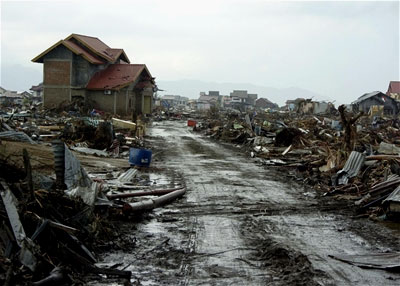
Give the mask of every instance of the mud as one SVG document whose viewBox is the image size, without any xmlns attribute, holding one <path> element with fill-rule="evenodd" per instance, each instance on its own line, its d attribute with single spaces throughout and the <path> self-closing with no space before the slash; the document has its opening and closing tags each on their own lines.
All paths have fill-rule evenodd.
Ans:
<svg viewBox="0 0 400 286">
<path fill-rule="evenodd" d="M 343 202 L 338 202 L 331 198 L 322 198 L 314 191 L 297 184 L 292 180 L 293 174 L 274 168 L 263 166 L 256 160 L 249 158 L 235 147 L 223 145 L 194 133 L 185 126 L 185 122 L 156 122 L 150 129 L 149 142 L 156 152 L 152 166 L 158 172 L 149 172 L 149 179 L 159 175 L 161 184 L 184 181 L 188 190 L 185 197 L 169 205 L 121 224 L 121 229 L 125 234 L 125 240 L 131 241 L 122 252 L 109 249 L 102 254 L 102 264 L 132 271 L 134 285 L 400 285 L 400 274 L 370 269 L 363 269 L 333 259 L 328 255 L 343 254 L 358 254 L 399 251 L 399 229 L 387 227 L 383 224 L 363 219 L 351 219 L 355 211 Z M 88 285 L 121 285 L 116 282 L 91 281 Z"/>
</svg>

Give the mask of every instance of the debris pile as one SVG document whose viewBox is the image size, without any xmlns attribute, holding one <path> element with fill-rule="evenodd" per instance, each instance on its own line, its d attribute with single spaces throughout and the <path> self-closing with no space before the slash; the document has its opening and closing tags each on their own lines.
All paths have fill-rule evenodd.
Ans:
<svg viewBox="0 0 400 286">
<path fill-rule="evenodd" d="M 132 272 L 113 267 L 107 268 L 98 266 L 98 251 L 114 248 L 122 249 L 135 246 L 133 241 L 125 241 L 114 222 L 137 216 L 141 213 L 164 205 L 181 196 L 187 191 L 182 181 L 174 181 L 163 184 L 157 184 L 149 178 L 149 174 L 155 173 L 160 176 L 161 171 L 154 168 L 141 169 L 130 166 L 128 158 L 130 147 L 144 147 L 145 125 L 140 122 L 134 123 L 115 118 L 61 117 L 40 116 L 20 117 L 16 116 L 0 117 L 0 213 L 1 217 L 0 236 L 0 280 L 3 285 L 24 285 L 31 282 L 35 285 L 60 285 L 85 284 L 86 279 L 100 279 L 118 277 L 129 283 Z M 89 162 L 89 172 L 81 165 L 80 158 Z M 103 156 L 104 168 L 94 156 Z M 115 160 L 117 167 L 110 167 Z"/>
<path fill-rule="evenodd" d="M 62 139 L 70 148 L 77 147 L 76 151 L 101 156 L 127 157 L 130 146 L 138 148 L 144 147 L 144 142 L 143 138 L 146 132 L 145 123 L 139 120 L 135 123 L 128 121 L 112 117 L 106 114 L 99 116 L 99 113 L 90 113 L 94 116 L 81 116 L 80 113 L 74 114 L 63 112 L 59 115 L 52 114 L 51 111 L 19 112 L 11 111 L 0 116 L 0 138 L 8 138 L 14 140 L 26 142 L 49 142 L 55 139 Z M 98 152 L 90 149 L 95 149 L 104 152 Z"/>
<path fill-rule="evenodd" d="M 348 113 L 342 105 L 337 112 L 331 110 L 329 114 L 313 115 L 284 112 L 253 112 L 242 113 L 235 111 L 219 112 L 217 116 L 199 121 L 193 130 L 202 131 L 212 138 L 232 143 L 241 148 L 261 164 L 294 170 L 290 175 L 298 181 L 302 181 L 320 191 L 321 194 L 354 200 L 354 205 L 359 211 L 372 213 L 380 215 L 386 212 L 391 217 L 398 216 L 400 176 L 400 120 L 396 118 L 370 118 L 361 113 L 357 114 Z"/>
<path fill-rule="evenodd" d="M 113 269 L 101 269 L 93 264 L 98 261 L 88 246 L 95 249 L 95 242 L 99 243 L 112 233 L 112 226 L 97 216 L 87 197 L 86 201 L 80 197 L 70 197 L 55 184 L 51 177 L 38 173 L 32 168 L 31 161 L 38 158 L 31 158 L 26 148 L 22 150 L 23 168 L 16 162 L 18 156 L 14 153 L 9 153 L 6 142 L 2 142 L 0 155 L 1 165 L 0 194 L 1 194 L 0 211 L 2 223 L 0 230 L 1 238 L 0 243 L 2 255 L 0 280 L 6 285 L 19 285 L 24 284 L 28 281 L 37 281 L 32 285 L 59 285 L 77 283 L 83 283 L 77 278 L 78 274 L 91 273 L 114 275 L 130 279 L 130 273 Z M 74 176 L 75 183 L 69 186 L 71 191 L 82 189 L 85 177 Z M 66 172 L 65 180 L 68 184 L 73 181 L 68 177 L 71 173 Z M 75 272 L 74 276 L 68 275 Z M 71 166 L 71 171 L 75 171 Z"/>
</svg>

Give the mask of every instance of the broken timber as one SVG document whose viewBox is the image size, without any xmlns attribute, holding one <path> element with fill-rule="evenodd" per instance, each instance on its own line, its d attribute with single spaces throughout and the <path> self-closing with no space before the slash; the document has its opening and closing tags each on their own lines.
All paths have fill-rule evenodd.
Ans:
<svg viewBox="0 0 400 286">
<path fill-rule="evenodd" d="M 183 189 L 183 187 L 179 187 L 181 188 L 167 189 L 151 190 L 143 191 L 139 191 L 131 193 L 127 193 L 111 194 L 107 195 L 107 198 L 110 199 L 126 198 L 131 197 L 144 196 L 148 196 L 152 195 L 155 196 L 159 196 L 164 195 L 170 193 L 174 191 L 181 190 Z"/>
<path fill-rule="evenodd" d="M 133 203 L 127 204 L 124 206 L 124 210 L 128 212 L 132 212 L 150 210 L 157 208 L 166 204 L 184 195 L 187 189 L 183 188 L 169 193 L 154 199 L 145 200 L 140 202 Z"/>
</svg>

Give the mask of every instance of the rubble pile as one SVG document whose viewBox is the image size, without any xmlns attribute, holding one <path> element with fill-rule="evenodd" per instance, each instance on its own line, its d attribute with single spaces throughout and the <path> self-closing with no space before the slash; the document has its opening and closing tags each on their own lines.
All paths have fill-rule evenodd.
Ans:
<svg viewBox="0 0 400 286">
<path fill-rule="evenodd" d="M 114 118 L 106 114 L 102 116 L 98 113 L 93 111 L 91 116 L 71 115 L 71 112 L 61 112 L 59 116 L 49 111 L 19 112 L 12 111 L 0 116 L 0 138 L 6 138 L 26 142 L 49 142 L 56 139 L 61 139 L 71 147 L 78 147 L 77 151 L 101 154 L 105 156 L 122 157 L 127 157 L 129 148 L 134 147 L 139 148 L 144 146 L 145 123 L 140 121 L 135 123 Z M 87 149 L 98 149 L 106 153 L 97 152 Z"/>
<path fill-rule="evenodd" d="M 134 247 L 134 241 L 126 241 L 117 225 L 124 220 L 135 217 L 142 213 L 164 205 L 186 193 L 186 188 L 182 182 L 175 181 L 156 185 L 149 177 L 148 172 L 160 174 L 161 171 L 154 168 L 141 169 L 130 165 L 130 149 L 144 147 L 145 124 L 140 121 L 136 123 L 115 118 L 99 117 L 51 116 L 37 114 L 21 117 L 13 115 L 0 118 L 0 214 L 1 218 L 0 235 L 0 280 L 3 285 L 26 285 L 34 281 L 32 285 L 58 285 L 85 284 L 85 279 L 100 279 L 116 277 L 129 281 L 132 272 L 112 267 L 106 268 L 97 266 L 98 259 L 96 253 L 114 248 L 122 250 Z M 89 171 L 83 168 L 79 158 L 83 159 L 89 166 Z M 93 156 L 109 157 L 100 161 Z"/>
<path fill-rule="evenodd" d="M 286 112 L 254 112 L 242 113 L 234 111 L 219 112 L 217 117 L 200 120 L 193 130 L 202 131 L 212 138 L 232 143 L 241 148 L 252 157 L 257 159 L 261 164 L 294 170 L 294 174 L 290 175 L 296 179 L 314 187 L 322 195 L 327 195 L 354 200 L 355 207 L 362 213 L 380 215 L 385 213 L 393 218 L 399 215 L 400 191 L 399 183 L 400 167 L 400 120 L 396 118 L 371 118 L 361 114 L 355 115 L 343 110 L 343 116 L 338 112 L 320 115 L 292 113 Z"/>
<path fill-rule="evenodd" d="M 29 281 L 37 281 L 32 285 L 68 285 L 83 282 L 77 277 L 86 273 L 100 273 L 130 278 L 130 273 L 121 271 L 97 268 L 94 264 L 97 260 L 92 252 L 99 245 L 114 236 L 114 230 L 111 224 L 97 215 L 92 207 L 86 204 L 81 198 L 67 196 L 62 189 L 57 189 L 52 178 L 34 171 L 30 163 L 31 159 L 25 148 L 23 154 L 24 169 L 15 162 L 17 157 L 15 153 L 8 153 L 6 149 L 6 143 L 2 141 L 0 155 L 1 167 L 0 190 L 2 200 L 0 202 L 0 213 L 2 223 L 0 229 L 0 250 L 2 254 L 0 264 L 0 280 L 5 285 L 25 285 Z"/>
</svg>

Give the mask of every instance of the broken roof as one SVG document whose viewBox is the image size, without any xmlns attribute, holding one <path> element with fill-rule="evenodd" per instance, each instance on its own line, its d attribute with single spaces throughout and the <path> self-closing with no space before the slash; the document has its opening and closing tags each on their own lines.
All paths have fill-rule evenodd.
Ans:
<svg viewBox="0 0 400 286">
<path fill-rule="evenodd" d="M 148 80 L 152 81 L 151 75 L 147 68 L 144 64 L 112 64 L 105 69 L 98 72 L 91 78 L 86 88 L 90 90 L 118 90 L 136 81 L 140 75 L 144 75 Z"/>
<path fill-rule="evenodd" d="M 34 62 L 43 63 L 43 57 L 54 49 L 61 45 L 65 47 L 75 54 L 81 56 L 91 63 L 93 64 L 116 63 L 119 59 L 127 63 L 131 63 L 128 58 L 123 49 L 117 49 L 111 48 L 99 39 L 95 37 L 86 36 L 77 34 L 72 34 L 65 39 L 58 42 L 40 54 L 32 60 Z"/>
<path fill-rule="evenodd" d="M 30 90 L 35 91 L 42 91 L 43 89 L 43 83 L 39 83 L 39 85 L 35 86 L 33 85 L 30 89 Z"/>
<path fill-rule="evenodd" d="M 376 96 L 381 97 L 379 98 L 383 100 L 381 101 L 385 101 L 381 98 L 391 98 L 389 99 L 393 100 L 392 98 L 383 93 L 379 91 L 375 91 L 373 92 L 367 93 L 361 96 L 355 101 L 351 104 L 356 104 L 360 103 L 365 100 Z"/>
</svg>

